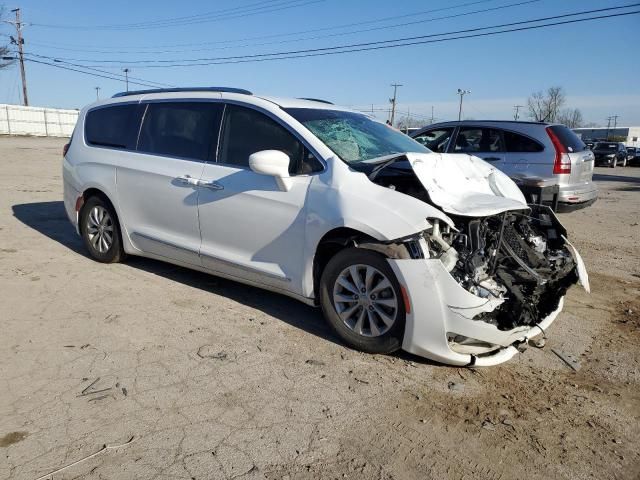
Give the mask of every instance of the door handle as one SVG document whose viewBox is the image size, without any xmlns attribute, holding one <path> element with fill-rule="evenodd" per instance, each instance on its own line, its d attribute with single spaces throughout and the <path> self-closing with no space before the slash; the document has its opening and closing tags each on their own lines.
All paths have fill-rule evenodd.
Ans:
<svg viewBox="0 0 640 480">
<path fill-rule="evenodd" d="M 502 159 L 498 157 L 484 157 L 483 159 L 490 162 L 493 161 L 499 161 Z"/>
<path fill-rule="evenodd" d="M 213 190 L 224 190 L 224 186 L 221 184 L 215 181 L 207 181 L 199 180 L 197 183 L 199 186 Z"/>
<path fill-rule="evenodd" d="M 197 186 L 199 181 L 197 180 L 199 179 L 194 178 L 189 175 L 183 175 L 185 176 L 180 176 L 175 178 L 176 181 L 181 184 L 186 185 L 190 185 Z"/>
</svg>

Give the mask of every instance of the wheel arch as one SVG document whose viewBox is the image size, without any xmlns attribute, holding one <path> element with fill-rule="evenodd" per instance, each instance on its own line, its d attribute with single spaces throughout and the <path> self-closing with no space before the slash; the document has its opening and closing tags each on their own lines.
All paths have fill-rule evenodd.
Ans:
<svg viewBox="0 0 640 480">
<path fill-rule="evenodd" d="M 132 246 L 125 226 L 122 221 L 122 217 L 116 204 L 105 190 L 95 185 L 91 185 L 84 189 L 81 194 L 83 201 L 82 205 L 78 211 L 78 229 L 80 232 L 80 220 L 83 207 L 89 199 L 93 197 L 98 197 L 107 203 L 112 209 L 116 218 L 114 219 L 118 222 L 120 237 L 121 241 L 126 253 L 132 253 L 134 250 Z"/>
<path fill-rule="evenodd" d="M 323 235 L 317 244 L 313 258 L 312 272 L 313 288 L 313 292 L 316 304 L 318 302 L 318 298 L 320 279 L 326 266 L 333 256 L 343 249 L 355 246 L 360 243 L 371 242 L 378 242 L 375 238 L 368 234 L 354 228 L 341 226 L 331 229 Z"/>
</svg>

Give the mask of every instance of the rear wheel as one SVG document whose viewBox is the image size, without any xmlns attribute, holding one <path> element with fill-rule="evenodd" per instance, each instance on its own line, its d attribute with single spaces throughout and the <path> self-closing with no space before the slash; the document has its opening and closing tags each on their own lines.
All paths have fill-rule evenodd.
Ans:
<svg viewBox="0 0 640 480">
<path fill-rule="evenodd" d="M 80 228 L 82 237 L 85 245 L 88 250 L 91 257 L 98 262 L 107 263 L 112 263 L 119 262 L 124 259 L 125 253 L 123 249 L 119 224 L 113 207 L 105 200 L 96 196 L 92 196 L 86 201 L 81 211 L 80 218 Z"/>
<path fill-rule="evenodd" d="M 337 253 L 328 263 L 322 275 L 320 286 L 320 302 L 325 317 L 336 333 L 348 344 L 354 348 L 371 353 L 390 353 L 401 348 L 406 316 L 400 287 L 393 271 L 383 256 L 371 251 L 354 248 L 348 248 Z"/>
</svg>

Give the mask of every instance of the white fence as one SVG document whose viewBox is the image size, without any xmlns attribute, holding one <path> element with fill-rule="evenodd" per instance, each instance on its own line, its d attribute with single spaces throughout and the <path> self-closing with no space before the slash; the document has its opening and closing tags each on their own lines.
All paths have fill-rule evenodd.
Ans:
<svg viewBox="0 0 640 480">
<path fill-rule="evenodd" d="M 68 110 L 51 108 L 29 107 L 16 105 L 0 104 L 0 134 L 66 137 L 71 136 L 77 120 L 79 111 L 75 110 Z"/>
</svg>

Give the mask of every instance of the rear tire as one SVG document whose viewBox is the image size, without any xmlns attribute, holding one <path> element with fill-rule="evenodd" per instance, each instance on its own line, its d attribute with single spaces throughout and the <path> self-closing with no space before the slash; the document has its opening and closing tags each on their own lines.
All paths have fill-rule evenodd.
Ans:
<svg viewBox="0 0 640 480">
<path fill-rule="evenodd" d="M 384 257 L 376 252 L 355 248 L 347 248 L 337 253 L 328 263 L 323 272 L 320 283 L 320 302 L 325 318 L 339 337 L 353 348 L 370 353 L 390 353 L 401 349 L 404 332 L 406 316 L 401 288 L 393 271 Z"/>
<path fill-rule="evenodd" d="M 89 252 L 90 256 L 95 260 L 102 263 L 115 263 L 124 260 L 125 254 L 122 244 L 121 232 L 117 216 L 113 208 L 109 202 L 102 198 L 97 196 L 92 196 L 85 203 L 80 213 L 80 230 L 85 246 Z"/>
</svg>

